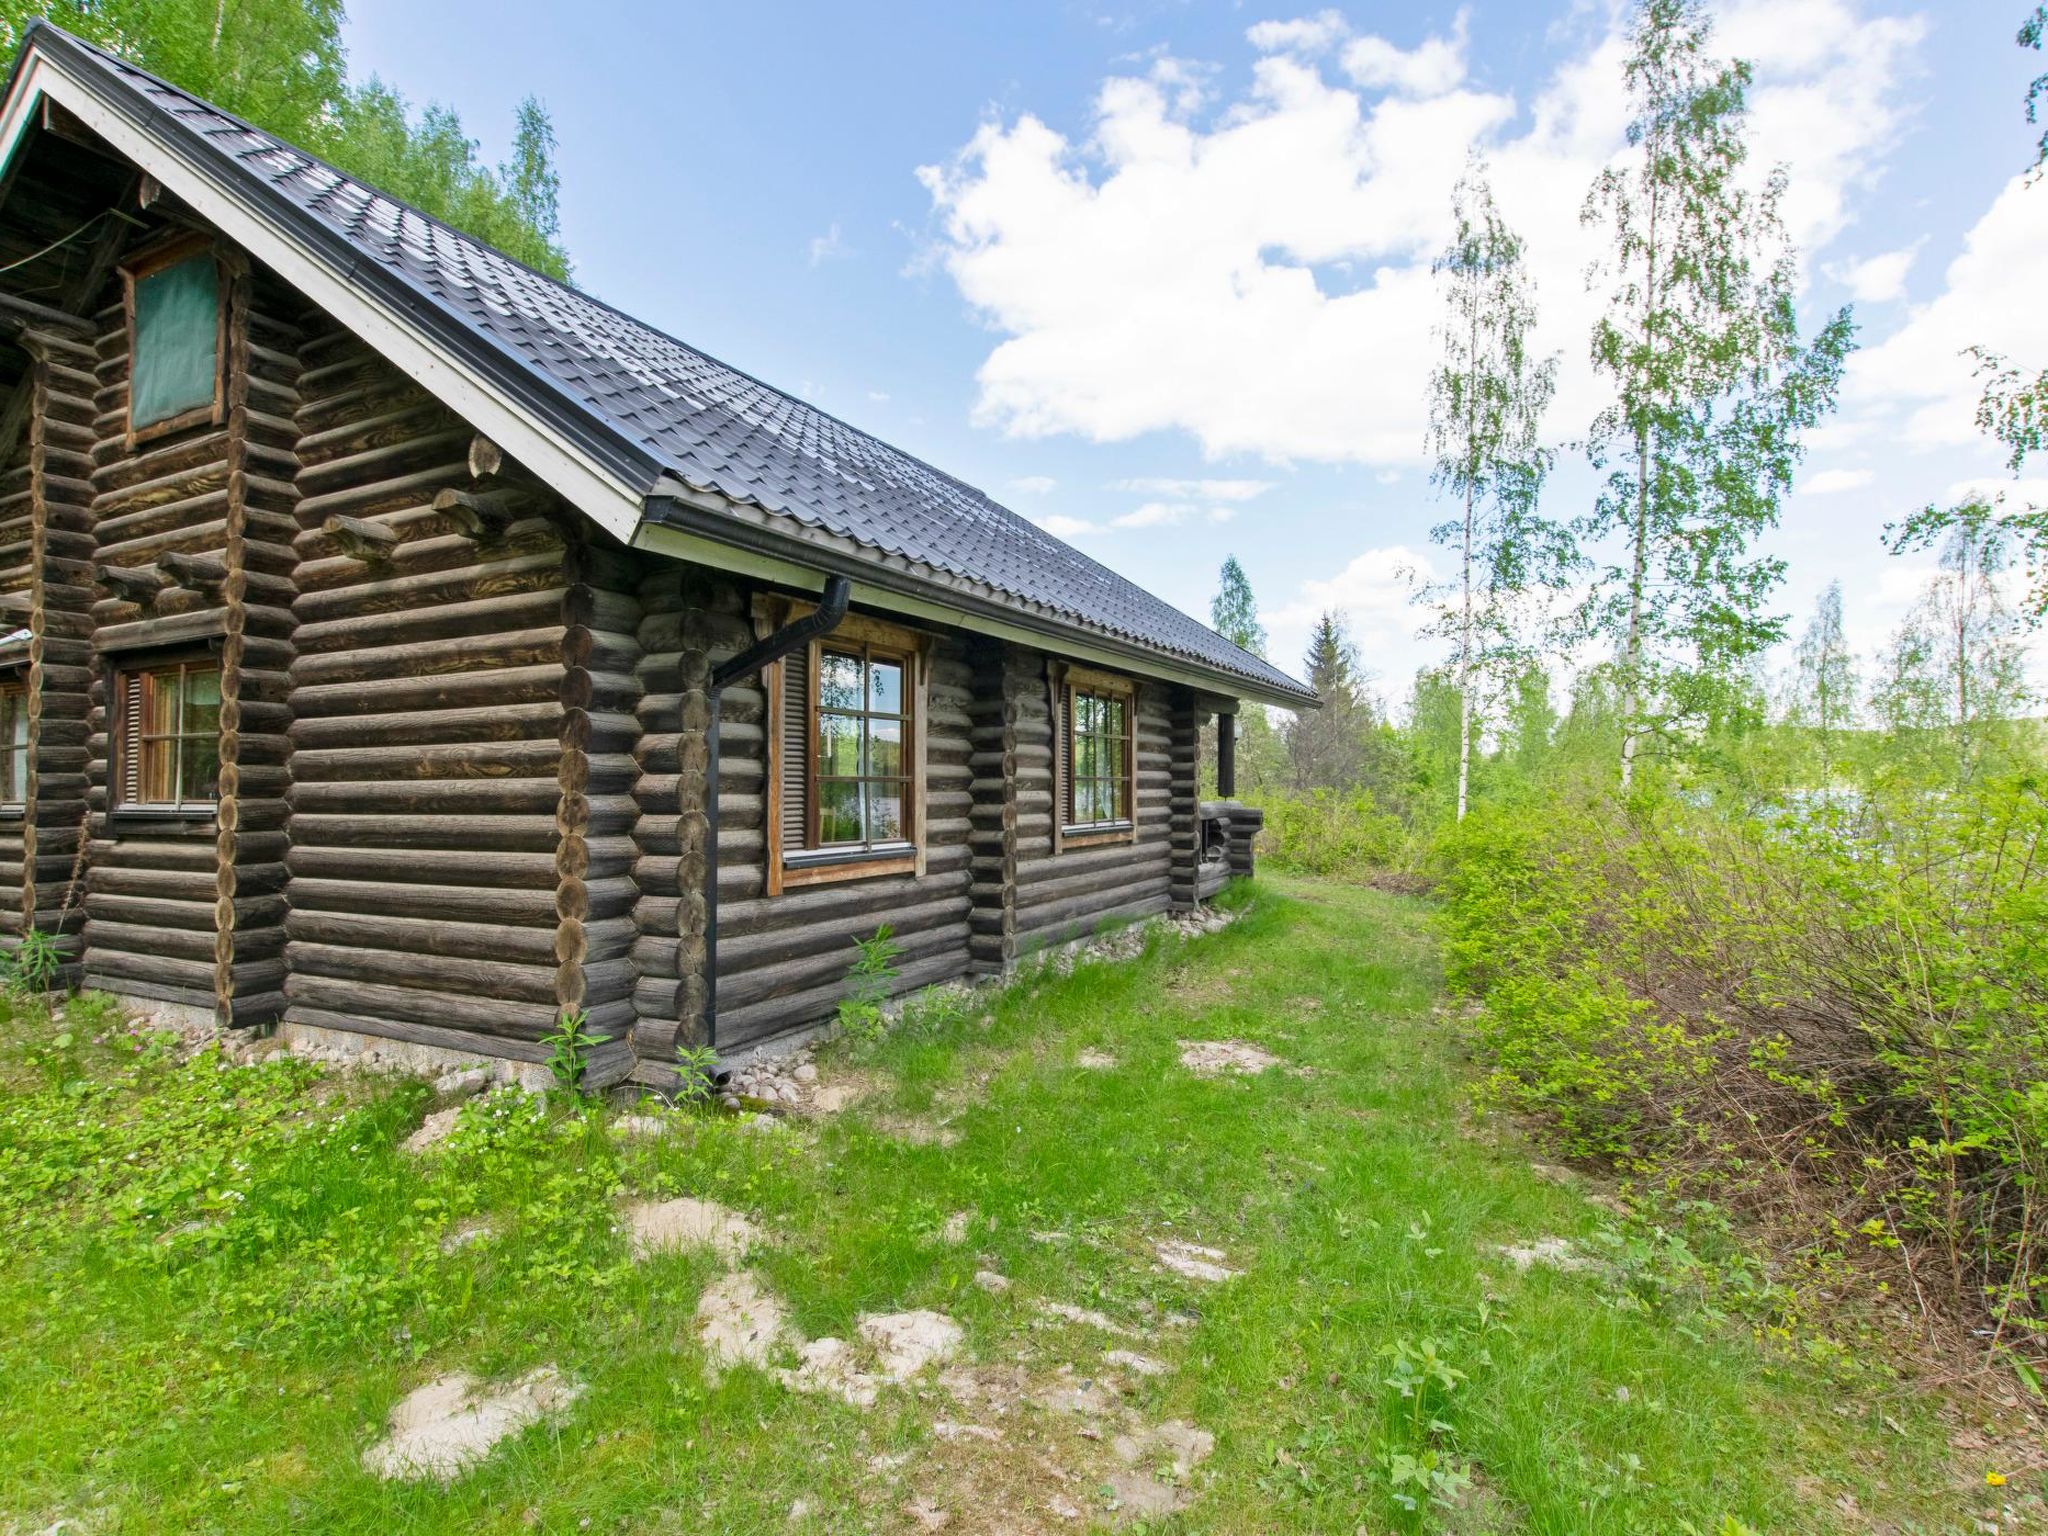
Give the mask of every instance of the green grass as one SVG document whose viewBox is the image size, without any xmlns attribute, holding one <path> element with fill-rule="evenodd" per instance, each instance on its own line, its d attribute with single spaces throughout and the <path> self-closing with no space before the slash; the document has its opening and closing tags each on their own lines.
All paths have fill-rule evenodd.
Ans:
<svg viewBox="0 0 2048 1536">
<path fill-rule="evenodd" d="M 913 1493 L 954 1511 L 953 1532 L 986 1530 L 1005 1504 L 1023 1529 L 1078 1529 L 1026 1506 L 1056 1490 L 1106 1524 L 1099 1446 L 1058 1415 L 1020 1414 L 1000 1445 L 932 1440 L 933 1421 L 973 1417 L 927 1382 L 860 1412 L 742 1368 L 707 1386 L 691 1318 L 718 1265 L 708 1254 L 630 1263 L 612 1213 L 627 1195 L 699 1194 L 741 1210 L 780 1239 L 754 1262 L 807 1336 L 849 1335 L 859 1312 L 928 1307 L 961 1321 L 971 1358 L 1051 1380 L 1063 1362 L 1090 1376 L 1105 1339 L 1037 1317 L 1036 1299 L 1071 1301 L 1145 1328 L 1170 1373 L 1134 1384 L 1137 1414 L 1200 1424 L 1218 1441 L 1172 1531 L 1646 1532 L 1837 1531 L 1846 1493 L 1873 1523 L 1904 1531 L 1971 1530 L 1987 1467 L 1951 1466 L 1940 1404 L 1873 1367 L 1820 1366 L 1634 1232 L 1623 1277 L 1512 1270 L 1497 1245 L 1544 1235 L 1619 1243 L 1616 1216 L 1538 1175 L 1511 1129 L 1473 1120 L 1460 1024 L 1443 1009 L 1426 906 L 1334 884 L 1268 882 L 1226 933 L 1035 979 L 825 1070 L 868 1073 L 877 1091 L 838 1117 L 772 1136 L 697 1117 L 655 1143 L 613 1139 L 602 1112 L 487 1098 L 440 1154 L 414 1159 L 395 1147 L 428 1107 L 424 1088 L 326 1080 L 299 1064 L 177 1063 L 75 1004 L 65 1026 L 12 1020 L 0 1049 L 0 1532 L 70 1517 L 122 1532 L 315 1530 L 397 1532 L 900 1530 Z M 553 1362 L 589 1387 L 565 1421 L 521 1436 L 452 1488 L 377 1483 L 358 1464 L 399 1396 L 442 1370 L 508 1375 Z M 1455 1509 L 1403 1510 L 1383 1473 L 1388 1453 L 1426 1449 L 1475 1478 Z M 1427 1339 L 1466 1379 L 1424 1405 L 1442 1427 L 1415 1431 L 1382 1350 Z M 1176 1041 L 1230 1037 L 1260 1044 L 1299 1070 L 1205 1080 L 1178 1066 Z M 1225 1249 L 1241 1277 L 1206 1287 L 1157 1268 L 1148 1243 L 1174 1235 Z M 915 1144 L 888 1128 L 944 1119 L 958 1144 Z M 444 1254 L 447 1232 L 482 1216 L 498 1236 Z M 970 1242 L 951 1248 L 936 1236 L 954 1211 L 976 1213 Z M 1002 1296 L 972 1284 L 983 1267 L 1012 1277 Z M 1088 1047 L 1115 1055 L 1113 1071 L 1075 1067 Z"/>
</svg>

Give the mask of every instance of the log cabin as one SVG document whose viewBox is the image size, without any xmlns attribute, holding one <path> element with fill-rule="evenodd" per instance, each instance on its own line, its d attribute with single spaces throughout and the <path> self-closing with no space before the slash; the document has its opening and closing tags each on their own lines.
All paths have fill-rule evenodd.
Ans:
<svg viewBox="0 0 2048 1536">
<path fill-rule="evenodd" d="M 520 264 L 113 56 L 44 23 L 27 32 L 0 110 L 0 937 L 39 931 L 60 945 L 67 980 L 234 1029 L 533 1065 L 566 1015 L 600 1036 L 589 1080 L 672 1086 L 680 1046 L 742 1052 L 829 1018 L 843 993 L 852 940 L 892 925 L 901 988 L 1005 972 L 1026 955 L 1114 922 L 1193 906 L 1250 865 L 1257 812 L 1232 801 L 1232 719 L 1243 705 L 1312 706 L 1306 687 L 947 474 Z M 1220 800 L 1200 801 L 1200 741 L 1214 719 Z"/>
</svg>

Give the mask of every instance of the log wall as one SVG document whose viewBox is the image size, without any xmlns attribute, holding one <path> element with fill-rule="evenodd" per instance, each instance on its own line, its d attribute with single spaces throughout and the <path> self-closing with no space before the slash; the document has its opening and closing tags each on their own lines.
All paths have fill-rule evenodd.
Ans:
<svg viewBox="0 0 2048 1536">
<path fill-rule="evenodd" d="M 27 423 L 0 469 L 0 625 L 27 630 L 31 774 L 23 816 L 0 818 L 0 942 L 34 926 L 69 941 L 87 985 L 203 1008 L 225 1025 L 299 1024 L 540 1062 L 543 1036 L 574 1012 L 602 1037 L 592 1080 L 672 1081 L 676 1050 L 706 1038 L 707 867 L 717 867 L 718 1046 L 726 1052 L 829 1016 L 846 992 L 854 942 L 889 922 L 900 947 L 897 988 L 1006 970 L 1028 951 L 1200 898 L 1196 713 L 1184 691 L 1141 683 L 1135 709 L 1137 836 L 1130 842 L 1055 850 L 1054 717 L 1045 652 L 953 631 L 929 634 L 921 670 L 921 871 L 766 891 L 766 698 L 760 677 L 724 690 L 719 782 L 707 783 L 711 670 L 759 638 L 758 590 L 746 581 L 623 549 L 365 345 L 264 270 L 228 259 L 224 421 L 127 445 L 128 336 L 118 280 L 109 279 L 86 318 L 40 327 L 0 314 L 22 354 Z M 113 673 L 176 643 L 219 655 L 222 692 L 218 809 L 170 815 L 120 807 L 113 792 Z M 708 795 L 718 795 L 719 846 L 706 847 Z"/>
<path fill-rule="evenodd" d="M 726 690 L 722 731 L 719 866 L 718 1045 L 726 1051 L 831 1014 L 847 991 L 854 942 L 887 921 L 900 948 L 895 990 L 904 991 L 960 976 L 970 969 L 971 837 L 975 771 L 970 708 L 975 686 L 973 661 L 960 639 L 942 636 L 933 641 L 925 661 L 925 873 L 789 888 L 775 897 L 765 895 L 765 735 L 761 727 L 763 699 L 757 685 Z"/>
<path fill-rule="evenodd" d="M 1013 705 L 1017 718 L 1017 819 L 1019 852 L 1015 877 L 1015 936 L 1021 953 L 1086 937 L 1106 922 L 1133 920 L 1167 911 L 1174 902 L 1174 795 L 1172 690 L 1150 681 L 1137 684 L 1135 703 L 1136 796 L 1133 840 L 1053 850 L 1052 821 L 1056 813 L 1053 770 L 1054 705 L 1042 655 L 1024 651 L 1009 663 L 1010 683 L 1021 690 Z"/>
<path fill-rule="evenodd" d="M 10 634 L 26 630 L 27 640 L 7 647 L 6 677 L 22 681 L 28 728 L 21 817 L 0 822 L 0 932 L 10 944 L 31 927 L 57 940 L 67 956 L 76 956 L 83 918 L 75 882 L 85 834 L 86 696 L 91 676 L 91 496 L 94 353 L 83 328 L 25 329 L 16 338 L 28 360 L 19 437 L 0 478 L 0 625 Z"/>
</svg>

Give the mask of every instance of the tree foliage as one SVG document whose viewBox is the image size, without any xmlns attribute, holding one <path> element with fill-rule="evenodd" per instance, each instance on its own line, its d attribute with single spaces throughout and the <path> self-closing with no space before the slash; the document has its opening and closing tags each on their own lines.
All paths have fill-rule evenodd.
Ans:
<svg viewBox="0 0 2048 1536">
<path fill-rule="evenodd" d="M 519 108 L 514 153 L 502 167 L 485 165 L 453 109 L 432 103 L 416 116 L 400 93 L 374 77 L 363 86 L 350 85 L 340 30 L 346 12 L 339 0 L 0 0 L 0 46 L 12 53 L 31 20 L 46 18 L 548 274 L 566 281 L 571 267 L 560 239 L 553 129 L 544 108 L 531 96 Z"/>
<path fill-rule="evenodd" d="M 1460 504 L 1461 516 L 1432 529 L 1432 538 L 1459 551 L 1456 606 L 1441 612 L 1435 629 L 1456 639 L 1457 738 L 1456 815 L 1463 818 L 1469 801 L 1472 738 L 1484 717 L 1475 694 L 1524 652 L 1517 605 L 1532 586 L 1558 586 L 1575 559 L 1568 531 L 1538 515 L 1539 494 L 1554 455 L 1541 443 L 1540 424 L 1555 390 L 1556 359 L 1532 357 L 1529 339 L 1537 317 L 1522 241 L 1504 222 L 1495 204 L 1484 166 L 1475 160 L 1453 190 L 1454 235 L 1432 267 L 1444 287 L 1445 315 L 1439 330 L 1441 357 L 1431 377 L 1429 442 L 1433 487 Z"/>
<path fill-rule="evenodd" d="M 1257 606 L 1248 578 L 1236 557 L 1231 555 L 1226 557 L 1219 576 L 1219 587 L 1211 605 L 1211 626 L 1222 636 L 1249 653 L 1264 658 L 1268 634 L 1258 618 Z"/>
<path fill-rule="evenodd" d="M 1298 711 L 1286 735 L 1296 789 L 1328 788 L 1351 791 L 1364 780 L 1369 753 L 1368 732 L 1372 724 L 1372 707 L 1362 692 L 1358 656 L 1338 614 L 1325 611 L 1315 624 L 1304 660 L 1307 681 L 1319 700 L 1319 708 Z"/>
<path fill-rule="evenodd" d="M 1809 344 L 1800 342 L 1795 306 L 1796 271 L 1778 211 L 1786 183 L 1781 170 L 1750 186 L 1743 126 L 1750 69 L 1709 54 L 1710 28 L 1701 0 L 1640 0 L 1624 77 L 1632 108 L 1628 159 L 1600 173 L 1582 216 L 1608 233 L 1609 249 L 1600 269 L 1611 295 L 1592 337 L 1592 361 L 1615 390 L 1588 433 L 1589 456 L 1606 481 L 1581 533 L 1618 542 L 1622 556 L 1602 571 L 1584 611 L 1586 627 L 1614 642 L 1624 721 L 1622 777 L 1628 783 L 1641 742 L 1697 721 L 1715 707 L 1714 690 L 1730 669 L 1781 637 L 1783 621 L 1767 611 L 1783 562 L 1753 554 L 1753 543 L 1774 523 L 1800 458 L 1800 433 L 1831 406 L 1853 333 L 1848 311 L 1838 312 Z"/>
</svg>

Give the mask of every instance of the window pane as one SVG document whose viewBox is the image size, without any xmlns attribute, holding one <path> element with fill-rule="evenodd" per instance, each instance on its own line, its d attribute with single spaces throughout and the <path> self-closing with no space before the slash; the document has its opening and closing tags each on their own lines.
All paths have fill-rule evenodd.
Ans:
<svg viewBox="0 0 2048 1536">
<path fill-rule="evenodd" d="M 861 841 L 860 785 L 857 781 L 827 780 L 819 783 L 819 842 L 827 844 Z"/>
<path fill-rule="evenodd" d="M 869 839 L 878 842 L 903 839 L 903 783 L 899 782 L 871 782 L 866 787 Z"/>
<path fill-rule="evenodd" d="M 875 776 L 896 777 L 903 775 L 902 727 L 900 721 L 876 719 L 869 722 L 869 760 L 865 772 Z"/>
<path fill-rule="evenodd" d="M 1101 705 L 1104 734 L 1111 736 L 1121 736 L 1125 734 L 1125 711 L 1124 702 L 1120 699 L 1105 699 Z"/>
<path fill-rule="evenodd" d="M 164 803 L 172 800 L 175 740 L 169 737 L 143 741 L 140 751 L 139 798 L 144 802 Z"/>
<path fill-rule="evenodd" d="M 180 732 L 187 735 L 201 733 L 218 736 L 221 696 L 219 675 L 216 671 L 186 671 L 183 680 L 184 707 L 181 712 Z"/>
<path fill-rule="evenodd" d="M 818 688 L 818 701 L 821 709 L 859 710 L 862 705 L 861 662 L 858 657 L 827 651 L 821 653 Z"/>
<path fill-rule="evenodd" d="M 141 428 L 213 405 L 219 365 L 217 355 L 219 315 L 218 268 L 209 253 L 186 260 L 134 281 L 134 326 L 131 377 L 130 427 Z"/>
<path fill-rule="evenodd" d="M 869 708 L 876 713 L 900 714 L 902 710 L 902 667 L 895 662 L 877 661 L 870 664 L 869 689 Z"/>
<path fill-rule="evenodd" d="M 860 758 L 861 733 L 863 722 L 860 718 L 841 715 L 820 714 L 818 723 L 819 737 L 818 750 L 819 760 L 815 771 L 821 775 L 851 777 L 861 773 Z"/>
<path fill-rule="evenodd" d="M 1125 787 L 1122 779 L 1118 777 L 1104 781 L 1103 800 L 1106 820 L 1123 820 L 1128 818 L 1128 808 L 1125 803 Z"/>
<path fill-rule="evenodd" d="M 1075 757 L 1072 771 L 1077 779 L 1094 777 L 1097 773 L 1097 739 L 1091 735 L 1077 736 L 1075 743 Z"/>
<path fill-rule="evenodd" d="M 179 740 L 179 780 L 177 798 L 183 802 L 216 800 L 219 763 L 219 742 L 217 734 L 184 737 Z"/>
</svg>

